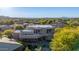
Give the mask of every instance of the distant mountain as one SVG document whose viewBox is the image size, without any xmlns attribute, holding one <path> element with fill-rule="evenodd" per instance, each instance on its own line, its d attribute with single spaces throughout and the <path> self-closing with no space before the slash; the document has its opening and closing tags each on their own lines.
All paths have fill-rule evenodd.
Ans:
<svg viewBox="0 0 79 59">
<path fill-rule="evenodd" d="M 2 19 L 7 20 L 5 19 L 17 20 L 27 20 L 25 19 L 29 20 L 33 20 L 44 19 L 46 20 L 54 18 L 54 17 L 50 18 L 49 17 L 41 18 L 30 18 L 18 17 L 14 17 L 4 16 L 0 16 L 0 20 L 4 20 Z M 61 16 L 63 17 L 57 17 L 58 18 L 63 18 L 65 20 L 69 18 L 79 18 L 79 17 L 65 17 Z M 55 18 L 56 18 L 56 17 L 55 17 Z"/>
<path fill-rule="evenodd" d="M 8 19 L 15 20 L 20 18 L 16 18 L 7 16 L 0 16 L 0 20 L 6 20 Z"/>
</svg>

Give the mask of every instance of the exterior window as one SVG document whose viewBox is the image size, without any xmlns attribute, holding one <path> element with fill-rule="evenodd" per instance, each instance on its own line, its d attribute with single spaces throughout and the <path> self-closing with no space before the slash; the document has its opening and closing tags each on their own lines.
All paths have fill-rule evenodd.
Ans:
<svg viewBox="0 0 79 59">
<path fill-rule="evenodd" d="M 32 35 L 29 33 L 23 32 L 22 35 Z"/>
<path fill-rule="evenodd" d="M 40 33 L 40 30 L 35 30 L 34 33 Z"/>
<path fill-rule="evenodd" d="M 47 29 L 47 33 L 51 33 L 51 29 Z"/>
<path fill-rule="evenodd" d="M 0 27 L 0 32 L 2 30 Z"/>
<path fill-rule="evenodd" d="M 27 33 L 23 33 L 23 35 L 27 35 Z M 28 34 L 29 36 L 29 33 Z"/>
</svg>

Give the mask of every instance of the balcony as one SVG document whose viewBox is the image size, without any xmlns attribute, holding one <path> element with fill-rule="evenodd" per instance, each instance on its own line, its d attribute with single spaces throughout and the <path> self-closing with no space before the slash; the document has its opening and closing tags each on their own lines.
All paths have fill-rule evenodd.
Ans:
<svg viewBox="0 0 79 59">
<path fill-rule="evenodd" d="M 21 39 L 33 39 L 31 38 L 36 39 L 41 37 L 43 36 L 39 34 L 27 35 L 23 35 L 23 34 L 18 37 Z"/>
</svg>

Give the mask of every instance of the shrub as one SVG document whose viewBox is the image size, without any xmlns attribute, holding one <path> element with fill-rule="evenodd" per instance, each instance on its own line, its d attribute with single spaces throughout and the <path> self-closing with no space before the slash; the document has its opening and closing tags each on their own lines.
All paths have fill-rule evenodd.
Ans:
<svg viewBox="0 0 79 59">
<path fill-rule="evenodd" d="M 9 38 L 13 38 L 12 37 L 13 30 L 9 29 L 7 30 L 6 30 L 2 33 L 5 35 Z"/>
<path fill-rule="evenodd" d="M 51 50 L 60 51 L 72 51 L 70 50 L 74 51 L 72 50 L 78 50 L 79 48 L 79 27 L 75 28 L 69 27 L 71 28 L 65 27 L 61 29 L 60 29 L 57 31 L 56 32 L 54 35 L 54 39 L 52 39 L 52 43 L 51 41 L 50 46 Z"/>
</svg>

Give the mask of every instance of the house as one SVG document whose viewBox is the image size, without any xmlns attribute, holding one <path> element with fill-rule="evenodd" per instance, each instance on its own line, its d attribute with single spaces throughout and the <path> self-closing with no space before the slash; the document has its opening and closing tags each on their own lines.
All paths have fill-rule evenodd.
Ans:
<svg viewBox="0 0 79 59">
<path fill-rule="evenodd" d="M 52 32 L 52 28 L 55 28 L 50 25 L 30 25 L 26 27 L 27 29 L 22 30 L 18 30 L 14 31 L 13 35 L 14 33 L 15 35 L 14 34 L 15 39 L 16 37 L 20 39 L 33 38 L 37 38 L 39 35 L 39 37 L 44 36 L 48 36 L 48 37 L 52 35 L 53 31 Z"/>
<path fill-rule="evenodd" d="M 29 25 L 29 23 L 23 23 L 24 28 L 25 27 Z"/>
<path fill-rule="evenodd" d="M 48 46 L 49 41 L 50 42 L 53 35 L 53 31 L 52 28 L 55 28 L 50 25 L 30 25 L 26 27 L 28 29 L 22 30 L 18 30 L 14 31 L 13 36 L 14 39 L 18 39 L 22 41 L 26 42 L 27 45 L 36 46 L 40 45 L 44 46 Z"/>
<path fill-rule="evenodd" d="M 3 31 L 9 29 L 13 29 L 15 27 L 12 25 L 0 25 L 0 31 Z"/>
<path fill-rule="evenodd" d="M 58 21 L 60 22 L 57 22 L 51 25 L 54 26 L 56 27 L 54 28 L 61 28 L 67 25 L 68 24 L 63 21 Z"/>
</svg>

